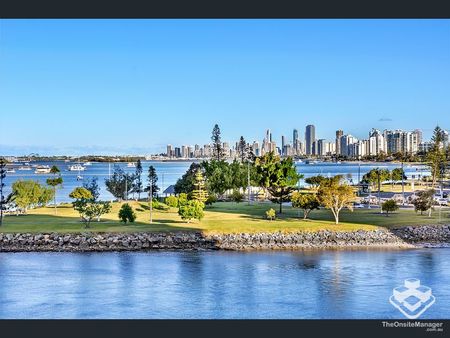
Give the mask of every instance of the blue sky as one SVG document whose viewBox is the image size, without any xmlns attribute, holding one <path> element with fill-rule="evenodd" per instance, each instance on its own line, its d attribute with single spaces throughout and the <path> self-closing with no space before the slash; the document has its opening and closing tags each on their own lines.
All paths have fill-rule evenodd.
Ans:
<svg viewBox="0 0 450 338">
<path fill-rule="evenodd" d="M 306 124 L 315 124 L 317 138 L 333 139 L 335 129 L 339 128 L 358 137 L 366 137 L 371 127 L 409 129 L 422 128 L 426 137 L 430 136 L 432 128 L 438 123 L 444 128 L 450 129 L 450 20 L 0 20 L 0 154 L 49 153 L 151 153 L 164 151 L 166 144 L 204 144 L 208 142 L 214 122 L 220 125 L 224 140 L 234 142 L 241 134 L 249 141 L 262 140 L 266 128 L 272 129 L 275 140 L 280 143 L 282 134 L 291 139 L 293 128 L 298 128 L 303 139 Z"/>
</svg>

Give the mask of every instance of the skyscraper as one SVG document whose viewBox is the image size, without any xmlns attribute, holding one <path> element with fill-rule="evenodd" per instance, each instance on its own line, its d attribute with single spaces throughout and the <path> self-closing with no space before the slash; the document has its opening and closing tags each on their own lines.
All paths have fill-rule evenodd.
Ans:
<svg viewBox="0 0 450 338">
<path fill-rule="evenodd" d="M 282 156 L 286 156 L 285 147 L 286 143 L 285 145 L 285 136 L 282 136 L 282 141 L 281 154 Z"/>
<path fill-rule="evenodd" d="M 313 144 L 315 140 L 315 126 L 313 125 L 307 125 L 306 127 L 305 134 L 306 154 L 307 155 L 312 155 L 313 153 Z"/>
<path fill-rule="evenodd" d="M 337 155 L 341 154 L 341 145 L 340 141 L 342 136 L 343 136 L 343 130 L 337 130 L 336 133 L 336 141 L 335 151 Z"/>
</svg>

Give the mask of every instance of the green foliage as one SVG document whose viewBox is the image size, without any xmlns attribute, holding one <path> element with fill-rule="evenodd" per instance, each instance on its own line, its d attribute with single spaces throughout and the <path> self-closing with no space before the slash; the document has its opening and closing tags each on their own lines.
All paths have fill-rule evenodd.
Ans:
<svg viewBox="0 0 450 338">
<path fill-rule="evenodd" d="M 197 170 L 196 175 L 195 173 L 194 189 L 191 193 L 192 199 L 199 201 L 203 203 L 207 200 L 208 194 L 205 187 L 205 184 L 203 176 L 201 172 L 201 170 Z"/>
<path fill-rule="evenodd" d="M 64 182 L 63 181 L 62 177 L 57 177 L 53 178 L 48 178 L 46 181 L 46 182 L 48 185 L 53 187 L 56 188 L 56 186 L 60 185 Z"/>
<path fill-rule="evenodd" d="M 244 198 L 244 194 L 241 193 L 238 189 L 234 189 L 231 195 L 231 199 L 235 202 L 240 203 Z"/>
<path fill-rule="evenodd" d="M 432 187 L 434 187 L 437 180 L 441 179 L 444 177 L 447 165 L 448 159 L 446 155 L 446 150 L 444 147 L 444 132 L 438 125 L 434 130 L 433 135 L 431 140 L 432 144 L 432 148 L 430 150 L 427 154 L 427 158 L 428 164 L 430 168 L 432 179 Z"/>
<path fill-rule="evenodd" d="M 39 206 L 45 206 L 53 198 L 54 194 L 53 189 L 43 186 L 36 181 L 28 180 L 20 180 L 12 183 L 12 192 L 15 197 L 15 203 L 26 212 L 29 208 L 33 208 Z"/>
<path fill-rule="evenodd" d="M 303 177 L 303 176 L 297 173 L 294 163 L 291 157 L 280 160 L 280 157 L 275 155 L 272 151 L 256 159 L 256 169 L 259 180 L 258 182 L 260 186 L 267 189 L 272 196 L 271 200 L 275 203 L 278 203 L 280 207 L 280 213 L 282 213 L 282 203 L 285 202 L 290 201 L 290 195 L 295 189 L 295 187 L 299 179 Z"/>
<path fill-rule="evenodd" d="M 132 189 L 133 179 L 134 181 L 134 175 L 123 172 L 125 171 L 117 165 L 114 166 L 114 171 L 111 177 L 105 179 L 105 184 L 107 189 L 113 196 L 119 200 L 127 199 L 129 191 Z"/>
<path fill-rule="evenodd" d="M 137 193 L 138 195 L 138 199 L 140 199 L 140 195 L 144 190 L 142 180 L 142 174 L 143 170 L 142 163 L 140 159 L 137 160 L 135 175 L 134 176 L 132 187 L 131 190 L 132 194 Z"/>
<path fill-rule="evenodd" d="M 352 203 L 355 199 L 355 195 L 352 187 L 346 184 L 341 183 L 342 179 L 342 176 L 335 176 L 335 177 L 327 179 L 323 181 L 319 188 L 317 195 L 318 201 L 325 207 L 331 210 L 335 219 L 335 223 L 338 224 L 339 222 L 339 214 L 341 210 L 345 207 L 352 211 L 353 211 L 353 207 Z"/>
<path fill-rule="evenodd" d="M 131 206 L 127 203 L 126 203 L 122 205 L 119 211 L 118 218 L 119 216 L 120 221 L 126 224 L 128 222 L 133 223 L 136 219 L 136 215 Z"/>
<path fill-rule="evenodd" d="M 165 198 L 165 203 L 170 207 L 174 207 L 172 208 L 178 207 L 178 198 L 175 196 L 169 196 Z"/>
<path fill-rule="evenodd" d="M 371 170 L 363 176 L 362 181 L 362 182 L 367 183 L 374 185 L 378 184 L 378 188 L 380 188 L 380 186 L 381 182 L 385 181 L 390 180 L 391 176 L 389 170 L 385 169 L 376 168 Z"/>
<path fill-rule="evenodd" d="M 292 205 L 294 208 L 298 208 L 303 209 L 303 213 L 304 219 L 307 219 L 311 211 L 315 209 L 319 209 L 320 204 L 317 198 L 316 194 L 310 193 L 308 193 L 294 192 L 291 197 Z"/>
<path fill-rule="evenodd" d="M 407 178 L 405 174 L 403 169 L 401 168 L 396 168 L 392 170 L 391 174 L 392 180 L 397 181 L 399 181 L 403 179 L 406 180 Z"/>
<path fill-rule="evenodd" d="M 425 190 L 417 192 L 416 194 L 417 198 L 412 201 L 412 203 L 414 206 L 416 212 L 419 210 L 422 216 L 423 212 L 428 210 L 430 214 L 433 207 L 435 190 L 433 189 L 428 189 L 430 190 Z"/>
<path fill-rule="evenodd" d="M 219 161 L 223 160 L 225 156 L 224 151 L 221 140 L 221 132 L 219 127 L 216 123 L 213 129 L 211 138 L 213 145 L 212 143 L 213 157 L 218 161 Z"/>
<path fill-rule="evenodd" d="M 206 205 L 212 205 L 212 204 L 217 202 L 217 198 L 215 194 L 209 194 L 207 200 L 205 202 Z"/>
<path fill-rule="evenodd" d="M 196 172 L 200 169 L 201 169 L 201 165 L 193 162 L 188 169 L 184 175 L 179 179 L 177 181 L 174 187 L 175 193 L 178 194 L 183 193 L 187 194 L 193 191 L 194 190 L 195 176 Z"/>
<path fill-rule="evenodd" d="M 96 177 L 94 177 L 89 180 L 83 182 L 83 188 L 84 188 L 90 191 L 92 195 L 92 199 L 95 201 L 97 201 L 100 195 L 100 188 L 98 184 L 98 178 Z"/>
<path fill-rule="evenodd" d="M 157 184 L 158 178 L 155 168 L 151 165 L 148 170 L 148 183 L 145 189 L 145 191 L 149 193 L 149 198 L 153 198 L 155 195 L 156 197 L 159 190 L 160 190 Z"/>
<path fill-rule="evenodd" d="M 180 205 L 178 212 L 182 219 L 187 221 L 188 224 L 192 219 L 197 219 L 200 221 L 204 216 L 204 203 L 201 202 L 197 200 L 190 200 L 184 205 Z"/>
<path fill-rule="evenodd" d="M 180 193 L 178 197 L 178 207 L 185 205 L 188 203 L 188 197 L 186 193 Z"/>
<path fill-rule="evenodd" d="M 87 189 L 83 187 L 78 187 L 74 189 L 69 195 L 70 198 L 78 200 L 89 200 L 93 199 L 92 193 Z"/>
<path fill-rule="evenodd" d="M 271 208 L 265 212 L 266 216 L 266 218 L 270 220 L 271 221 L 276 218 L 276 213 L 274 209 L 272 208 Z"/>
<path fill-rule="evenodd" d="M 85 228 L 89 228 L 91 221 L 95 218 L 97 218 L 98 223 L 102 215 L 110 212 L 112 207 L 111 203 L 102 201 L 96 202 L 92 200 L 80 199 L 73 202 L 74 209 L 78 211 L 81 219 L 85 226 Z"/>
<path fill-rule="evenodd" d="M 305 183 L 309 184 L 310 185 L 314 188 L 318 188 L 322 182 L 326 179 L 325 177 L 321 175 L 319 175 L 315 176 L 309 177 L 305 179 Z"/>
<path fill-rule="evenodd" d="M 389 212 L 393 212 L 399 209 L 399 207 L 396 201 L 392 199 L 389 199 L 381 204 L 382 210 L 386 212 L 386 216 L 388 216 Z"/>
<path fill-rule="evenodd" d="M 229 189 L 233 187 L 233 176 L 231 173 L 230 165 L 226 161 L 222 160 L 219 161 L 214 159 L 209 161 L 203 161 L 202 166 L 205 172 L 206 182 L 208 192 L 221 196 Z"/>
</svg>

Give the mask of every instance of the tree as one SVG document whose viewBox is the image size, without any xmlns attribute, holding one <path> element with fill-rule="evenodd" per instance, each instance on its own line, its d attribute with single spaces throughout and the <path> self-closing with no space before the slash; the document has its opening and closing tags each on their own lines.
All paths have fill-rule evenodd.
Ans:
<svg viewBox="0 0 450 338">
<path fill-rule="evenodd" d="M 399 207 L 396 201 L 392 199 L 390 199 L 382 203 L 381 208 L 382 206 L 382 210 L 386 212 L 386 216 L 388 216 L 389 212 L 393 212 L 399 209 Z"/>
<path fill-rule="evenodd" d="M 233 191 L 231 195 L 231 198 L 234 202 L 239 203 L 244 199 L 244 195 L 237 189 L 233 189 Z"/>
<path fill-rule="evenodd" d="M 233 178 L 231 172 L 230 166 L 225 160 L 219 160 L 213 159 L 209 161 L 203 161 L 201 165 L 204 169 L 206 180 L 206 184 L 208 192 L 222 197 L 227 190 L 232 188 L 233 184 Z"/>
<path fill-rule="evenodd" d="M 125 224 L 128 222 L 133 223 L 136 219 L 136 215 L 131 206 L 127 203 L 126 203 L 122 205 L 118 215 L 121 222 L 124 222 Z"/>
<path fill-rule="evenodd" d="M 87 189 L 83 187 L 78 187 L 74 189 L 69 195 L 70 198 L 78 200 L 92 200 L 93 198 L 92 193 Z"/>
<path fill-rule="evenodd" d="M 434 130 L 432 138 L 431 137 L 432 146 L 430 150 L 427 154 L 427 160 L 428 160 L 432 178 L 432 188 L 434 188 L 437 180 L 443 178 L 445 171 L 447 159 L 444 147 L 444 131 L 437 125 Z"/>
<path fill-rule="evenodd" d="M 195 175 L 195 181 L 194 185 L 195 189 L 192 191 L 191 196 L 192 194 L 192 199 L 195 200 L 205 203 L 208 197 L 208 194 L 205 187 L 205 184 L 203 176 L 201 170 L 197 170 L 196 174 Z"/>
<path fill-rule="evenodd" d="M 271 151 L 263 156 L 256 159 L 255 165 L 259 178 L 259 185 L 264 188 L 267 189 L 272 197 L 271 201 L 279 204 L 279 212 L 282 213 L 282 203 L 290 200 L 290 195 L 295 189 L 295 187 L 299 179 L 303 177 L 303 176 L 297 173 L 294 163 L 291 157 L 286 158 L 282 160 Z"/>
<path fill-rule="evenodd" d="M 203 211 L 205 204 L 197 200 L 190 200 L 184 205 L 180 205 L 178 212 L 182 219 L 187 221 L 188 224 L 193 219 L 197 219 L 200 221 L 204 216 L 204 211 Z"/>
<path fill-rule="evenodd" d="M 5 185 L 4 182 L 5 177 L 6 179 L 6 161 L 2 158 L 0 158 L 0 227 L 3 223 L 3 209 L 5 204 L 6 204 L 3 193 L 3 189 Z"/>
<path fill-rule="evenodd" d="M 83 187 L 91 192 L 92 198 L 95 201 L 97 201 L 100 195 L 100 188 L 98 184 L 98 178 L 96 177 L 91 178 L 91 179 L 84 182 L 83 183 Z"/>
<path fill-rule="evenodd" d="M 314 176 L 306 178 L 305 177 L 305 182 L 313 187 L 313 189 L 318 189 L 318 188 L 323 181 L 327 179 L 325 177 L 321 175 L 316 175 L 318 176 Z"/>
<path fill-rule="evenodd" d="M 53 165 L 51 169 L 50 168 L 50 173 L 53 174 L 53 178 L 49 178 L 45 181 L 49 186 L 53 187 L 53 191 L 54 205 L 55 215 L 57 214 L 56 195 L 56 190 L 57 186 L 62 185 L 63 181 L 62 177 L 60 175 L 60 171 L 58 167 L 54 165 Z"/>
<path fill-rule="evenodd" d="M 128 194 L 129 190 L 132 186 L 133 180 L 133 175 L 127 174 L 124 171 L 124 170 L 117 165 L 115 165 L 113 175 L 109 178 L 105 179 L 105 184 L 108 191 L 115 197 L 120 201 L 124 199 L 128 199 Z"/>
<path fill-rule="evenodd" d="M 243 162 L 248 159 L 249 155 L 249 148 L 243 136 L 241 136 L 238 145 L 238 153 L 241 160 L 241 162 Z"/>
<path fill-rule="evenodd" d="M 219 127 L 216 123 L 213 129 L 211 139 L 213 143 L 212 145 L 213 149 L 213 157 L 218 161 L 222 160 L 225 156 L 224 151 L 221 140 L 221 132 Z"/>
<path fill-rule="evenodd" d="M 135 193 L 139 194 L 138 195 L 138 200 L 140 199 L 140 195 L 144 190 L 143 191 L 142 174 L 143 170 L 141 161 L 139 158 L 136 165 L 136 171 L 134 176 L 134 180 L 132 188 L 133 195 Z"/>
<path fill-rule="evenodd" d="M 151 198 L 151 199 L 156 195 L 159 190 L 159 188 L 157 184 L 158 178 L 155 168 L 151 165 L 148 170 L 148 183 L 145 189 L 146 192 L 149 192 L 149 198 Z"/>
<path fill-rule="evenodd" d="M 200 163 L 195 163 L 193 162 L 188 169 L 184 175 L 179 179 L 177 181 L 174 187 L 175 192 L 176 194 L 185 193 L 187 194 L 191 192 L 194 188 L 195 174 L 201 167 Z"/>
<path fill-rule="evenodd" d="M 355 198 L 355 195 L 352 187 L 347 184 L 341 183 L 341 176 L 336 176 L 332 178 L 327 178 L 327 180 L 321 184 L 318 190 L 317 197 L 320 203 L 325 207 L 331 210 L 335 219 L 335 224 L 339 224 L 339 215 L 341 210 L 346 207 L 353 212 L 353 205 L 352 203 Z"/>
<path fill-rule="evenodd" d="M 112 206 L 110 202 L 108 201 L 93 201 L 92 205 L 93 211 L 94 216 L 97 218 L 97 222 L 100 222 L 100 219 L 103 214 L 106 214 L 110 212 L 112 208 Z"/>
<path fill-rule="evenodd" d="M 37 182 L 32 180 L 20 180 L 12 183 L 12 191 L 15 196 L 15 203 L 26 212 L 28 209 L 33 208 L 39 206 L 44 206 L 53 199 L 53 189 L 43 186 Z"/>
<path fill-rule="evenodd" d="M 433 189 L 428 189 L 430 190 L 425 190 L 417 192 L 416 194 L 417 196 L 412 202 L 415 208 L 415 212 L 420 211 L 420 214 L 423 215 L 423 212 L 428 210 L 429 211 L 429 215 L 431 218 L 431 211 L 433 207 L 434 201 L 434 196 L 435 190 Z"/>
<path fill-rule="evenodd" d="M 307 219 L 311 211 L 315 209 L 319 209 L 320 204 L 318 200 L 316 195 L 312 193 L 308 193 L 294 192 L 291 197 L 292 205 L 295 208 L 299 208 L 303 210 L 303 219 Z"/>
<path fill-rule="evenodd" d="M 274 209 L 272 208 L 271 208 L 265 212 L 266 216 L 266 218 L 270 220 L 271 221 L 276 218 L 276 213 Z"/>
<path fill-rule="evenodd" d="M 396 168 L 392 170 L 391 174 L 392 180 L 396 181 L 405 180 L 407 179 L 407 176 L 405 174 L 403 169 L 401 168 Z"/>
<path fill-rule="evenodd" d="M 182 206 L 187 204 L 188 202 L 187 194 L 185 193 L 180 193 L 178 197 L 178 207 Z"/>
<path fill-rule="evenodd" d="M 369 171 L 369 172 L 364 175 L 363 174 L 362 182 L 367 183 L 373 185 L 373 186 L 378 185 L 378 189 L 380 192 L 381 186 L 381 182 L 389 180 L 391 176 L 389 170 L 385 169 L 376 168 Z"/>
</svg>

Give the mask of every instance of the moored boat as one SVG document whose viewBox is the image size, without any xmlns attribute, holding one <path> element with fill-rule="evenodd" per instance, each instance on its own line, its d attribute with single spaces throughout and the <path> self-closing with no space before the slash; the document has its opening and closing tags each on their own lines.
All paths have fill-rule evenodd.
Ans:
<svg viewBox="0 0 450 338">
<path fill-rule="evenodd" d="M 40 166 L 36 166 L 35 170 L 35 174 L 46 174 L 50 173 L 50 167 L 47 165 L 38 165 Z"/>
<path fill-rule="evenodd" d="M 69 167 L 68 171 L 84 171 L 86 168 L 83 166 L 79 164 L 75 164 L 70 166 Z"/>
</svg>

